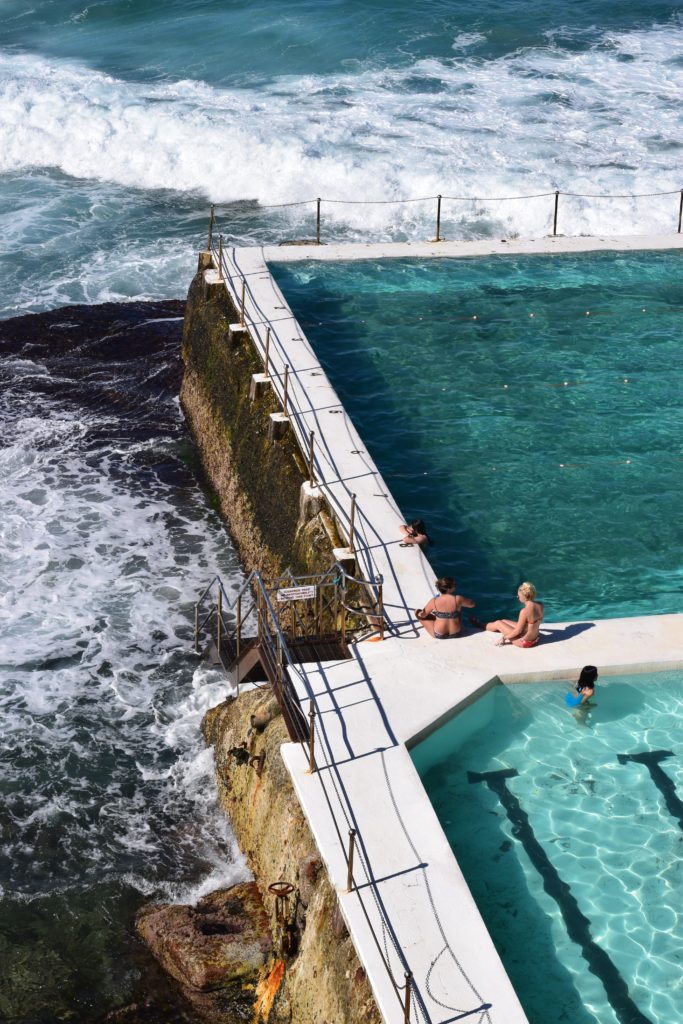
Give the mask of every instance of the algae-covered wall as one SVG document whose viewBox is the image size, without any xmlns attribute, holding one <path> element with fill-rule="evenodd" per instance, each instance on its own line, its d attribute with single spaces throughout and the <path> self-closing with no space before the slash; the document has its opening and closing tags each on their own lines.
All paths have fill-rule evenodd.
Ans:
<svg viewBox="0 0 683 1024">
<path fill-rule="evenodd" d="M 278 441 L 269 440 L 269 414 L 281 411 L 272 390 L 268 388 L 258 399 L 250 400 L 251 377 L 264 369 L 248 335 L 230 338 L 229 324 L 240 320 L 223 284 L 209 282 L 200 259 L 200 268 L 190 287 L 186 310 L 182 352 L 185 368 L 180 401 L 198 447 L 205 472 L 247 570 L 259 569 L 267 576 L 276 576 L 289 566 L 297 573 L 324 571 L 332 562 L 332 546 L 338 542 L 329 516 L 320 511 L 311 519 L 301 518 L 299 505 L 301 486 L 306 476 L 304 462 L 290 430 Z"/>
<path fill-rule="evenodd" d="M 280 754 L 280 747 L 288 739 L 284 723 L 269 688 L 249 691 L 210 710 L 202 723 L 206 740 L 214 745 L 219 797 L 230 817 L 239 843 L 249 860 L 267 909 L 274 914 L 276 900 L 267 887 L 275 881 L 286 881 L 296 886 L 287 911 L 296 922 L 297 954 L 285 958 L 285 970 L 267 1020 L 279 1024 L 378 1024 L 382 1021 L 338 908 L 337 896 L 329 881 Z M 251 764 L 231 753 L 245 743 L 251 760 L 265 754 L 261 776 L 255 771 L 256 759 Z M 274 994 L 263 993 L 264 1000 Z"/>
</svg>

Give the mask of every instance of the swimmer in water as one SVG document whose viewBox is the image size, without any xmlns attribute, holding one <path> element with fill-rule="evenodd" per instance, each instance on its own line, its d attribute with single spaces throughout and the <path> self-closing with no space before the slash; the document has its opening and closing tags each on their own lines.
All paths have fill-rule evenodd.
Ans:
<svg viewBox="0 0 683 1024">
<path fill-rule="evenodd" d="M 582 668 L 579 678 L 576 684 L 576 688 L 575 692 L 571 691 L 565 696 L 565 702 L 569 707 L 578 708 L 588 704 L 595 692 L 595 687 L 598 676 L 598 669 L 594 666 L 589 665 Z"/>
</svg>

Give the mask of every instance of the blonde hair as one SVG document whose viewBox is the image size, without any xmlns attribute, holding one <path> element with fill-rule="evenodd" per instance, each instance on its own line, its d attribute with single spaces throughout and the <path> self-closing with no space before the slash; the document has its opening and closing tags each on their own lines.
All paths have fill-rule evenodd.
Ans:
<svg viewBox="0 0 683 1024">
<path fill-rule="evenodd" d="M 535 586 L 529 582 L 524 582 L 518 587 L 518 592 L 527 600 L 535 600 L 537 592 Z"/>
</svg>

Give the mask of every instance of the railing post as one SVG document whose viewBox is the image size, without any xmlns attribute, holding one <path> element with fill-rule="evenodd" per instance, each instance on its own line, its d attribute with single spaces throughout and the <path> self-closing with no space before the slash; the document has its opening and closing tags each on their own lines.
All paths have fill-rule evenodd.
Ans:
<svg viewBox="0 0 683 1024">
<path fill-rule="evenodd" d="M 269 324 L 266 330 L 265 353 L 264 361 L 265 363 L 265 368 L 264 370 L 266 378 L 269 378 L 269 354 L 270 342 L 271 328 Z"/>
<path fill-rule="evenodd" d="M 354 537 L 355 527 L 356 499 L 356 495 L 355 493 L 351 495 L 350 523 L 349 528 L 349 551 L 353 553 L 355 549 Z"/>
<path fill-rule="evenodd" d="M 219 583 L 218 591 L 217 608 L 217 651 L 220 659 L 221 651 L 222 616 L 222 588 Z"/>
<path fill-rule="evenodd" d="M 320 239 L 321 231 L 321 198 L 318 197 L 316 201 L 316 242 L 319 246 L 321 243 Z"/>
<path fill-rule="evenodd" d="M 380 639 L 384 640 L 384 623 L 383 600 L 383 584 L 382 579 L 380 576 L 376 581 L 378 589 L 378 607 L 379 617 Z"/>
<path fill-rule="evenodd" d="M 349 829 L 349 845 L 348 860 L 347 883 L 347 887 L 346 891 L 350 893 L 353 891 L 353 868 L 356 834 L 356 830 L 352 828 L 353 829 Z"/>
<path fill-rule="evenodd" d="M 288 386 L 289 366 L 287 363 L 285 366 L 284 381 L 283 406 L 283 412 L 285 416 L 287 415 L 288 399 Z"/>
<path fill-rule="evenodd" d="M 314 431 L 311 430 L 309 436 L 309 479 L 311 487 L 315 487 L 315 476 L 314 453 Z"/>
<path fill-rule="evenodd" d="M 411 999 L 412 993 L 412 973 L 405 973 L 405 990 L 404 1013 L 404 1024 L 410 1024 Z"/>
<path fill-rule="evenodd" d="M 683 189 L 681 189 L 680 196 L 679 204 L 678 223 L 677 233 L 681 233 L 683 217 Z"/>
<path fill-rule="evenodd" d="M 199 605 L 195 603 L 194 612 L 194 645 L 195 653 L 199 653 Z"/>
<path fill-rule="evenodd" d="M 211 251 L 213 230 L 215 218 L 215 207 L 212 203 L 210 211 L 208 234 L 207 250 L 210 252 Z"/>
<path fill-rule="evenodd" d="M 262 594 L 260 588 L 257 588 L 257 635 L 259 644 L 263 642 L 263 635 Z"/>
<path fill-rule="evenodd" d="M 436 228 L 436 233 L 435 242 L 441 241 L 440 231 L 441 217 L 441 210 L 442 196 L 440 193 L 437 197 L 437 205 Z"/>
<path fill-rule="evenodd" d="M 345 602 L 346 600 L 346 587 L 342 586 L 341 603 L 341 638 L 342 644 L 345 644 L 346 632 L 346 617 L 347 611 Z"/>
<path fill-rule="evenodd" d="M 236 610 L 236 656 L 238 660 L 241 652 L 241 631 L 242 625 L 241 602 L 241 594 L 239 594 L 237 599 Z"/>
<path fill-rule="evenodd" d="M 313 700 L 311 700 L 309 704 L 309 759 L 308 774 L 315 774 L 315 757 L 314 753 L 315 735 L 315 730 L 314 726 L 315 718 L 315 710 Z"/>
<path fill-rule="evenodd" d="M 242 278 L 241 294 L 240 317 L 240 324 L 243 328 L 245 325 L 245 304 L 246 282 L 245 278 Z"/>
<path fill-rule="evenodd" d="M 223 257 L 223 242 L 222 235 L 219 234 L 218 264 L 218 278 L 219 282 L 223 281 L 222 259 Z"/>
<path fill-rule="evenodd" d="M 554 205 L 553 228 L 553 236 L 557 235 L 558 206 L 559 202 L 559 190 L 555 190 Z"/>
</svg>

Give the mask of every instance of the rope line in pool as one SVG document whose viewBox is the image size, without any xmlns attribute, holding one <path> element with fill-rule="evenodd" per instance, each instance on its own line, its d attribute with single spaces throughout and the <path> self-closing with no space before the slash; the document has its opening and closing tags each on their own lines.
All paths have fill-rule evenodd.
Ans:
<svg viewBox="0 0 683 1024">
<path fill-rule="evenodd" d="M 620 764 L 634 763 L 644 765 L 648 770 L 652 780 L 662 794 L 668 811 L 679 822 L 679 826 L 683 831 L 683 802 L 678 796 L 673 782 L 659 766 L 661 761 L 674 755 L 672 751 L 660 750 L 628 754 L 616 755 Z"/>
<path fill-rule="evenodd" d="M 512 835 L 520 841 L 529 859 L 542 878 L 544 891 L 557 903 L 569 936 L 578 946 L 591 971 L 602 983 L 608 1000 L 621 1024 L 653 1024 L 652 1020 L 642 1013 L 630 997 L 627 984 L 611 959 L 592 937 L 590 920 L 582 913 L 570 888 L 562 879 L 536 838 L 526 813 L 507 785 L 507 780 L 519 774 L 516 769 L 504 769 L 482 773 L 467 772 L 468 781 L 473 784 L 482 782 L 498 796 L 512 826 Z"/>
</svg>

